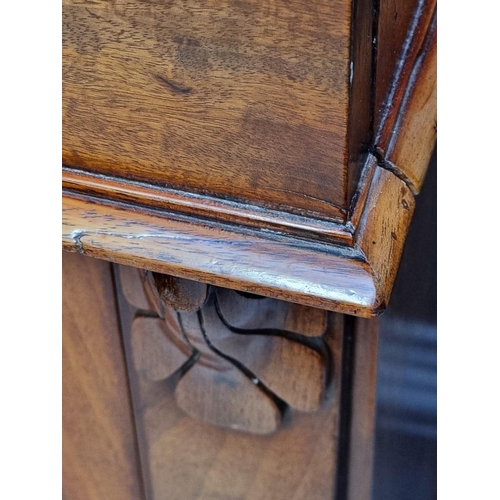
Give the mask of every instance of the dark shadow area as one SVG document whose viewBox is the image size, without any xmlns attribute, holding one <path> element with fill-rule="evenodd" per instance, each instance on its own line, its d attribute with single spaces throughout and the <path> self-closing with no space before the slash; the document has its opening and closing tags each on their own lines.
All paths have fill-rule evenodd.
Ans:
<svg viewBox="0 0 500 500">
<path fill-rule="evenodd" d="M 436 208 L 437 190 L 437 154 L 434 150 L 422 192 L 418 195 L 416 209 L 406 244 L 389 308 L 381 318 L 377 389 L 377 406 L 375 456 L 373 482 L 373 500 L 430 500 L 437 498 L 437 440 L 436 427 L 437 393 L 436 386 L 437 346 L 437 234 L 437 212 Z"/>
</svg>

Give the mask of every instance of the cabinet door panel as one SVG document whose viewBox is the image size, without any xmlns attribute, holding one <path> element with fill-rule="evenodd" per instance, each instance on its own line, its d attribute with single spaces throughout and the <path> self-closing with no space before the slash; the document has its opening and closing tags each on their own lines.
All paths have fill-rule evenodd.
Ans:
<svg viewBox="0 0 500 500">
<path fill-rule="evenodd" d="M 234 291 L 212 288 L 205 304 L 197 304 L 189 311 L 176 310 L 163 302 L 163 307 L 150 306 L 142 310 L 125 290 L 147 288 L 150 282 L 124 266 L 118 266 L 117 271 L 120 311 L 147 495 L 150 500 L 289 500 L 328 500 L 335 497 L 340 412 L 343 333 L 344 317 L 317 310 L 315 315 L 309 308 L 238 293 Z M 186 295 L 180 280 L 168 279 L 172 295 Z M 319 358 L 322 375 L 318 376 L 314 364 Z M 290 314 L 280 314 L 284 308 Z"/>
<path fill-rule="evenodd" d="M 65 500 L 137 500 L 142 498 L 132 416 L 111 274 L 109 263 L 65 252 L 63 256 L 63 479 L 63 496 Z"/>
</svg>

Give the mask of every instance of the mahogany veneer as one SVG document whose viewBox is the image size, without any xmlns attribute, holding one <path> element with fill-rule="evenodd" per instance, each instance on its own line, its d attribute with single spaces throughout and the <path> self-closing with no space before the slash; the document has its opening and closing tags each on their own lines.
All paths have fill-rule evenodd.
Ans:
<svg viewBox="0 0 500 500">
<path fill-rule="evenodd" d="M 94 256 L 175 275 L 362 316 L 378 314 L 388 302 L 413 206 L 412 194 L 418 191 L 435 137 L 435 51 L 435 5 L 431 2 L 374 5 L 366 0 L 351 2 L 235 2 L 118 2 L 66 0 L 63 5 L 63 129 L 64 247 Z M 380 168 L 388 169 L 402 179 L 393 178 Z M 389 24 L 393 22 L 395 33 L 391 41 Z"/>
<path fill-rule="evenodd" d="M 379 315 L 388 304 L 419 191 L 436 138 L 436 3 L 432 0 L 217 0 L 63 0 L 63 248 L 83 255 L 64 256 L 65 320 L 64 498 L 171 500 L 247 499 L 367 500 L 370 495 L 375 403 L 378 320 L 359 319 Z"/>
</svg>

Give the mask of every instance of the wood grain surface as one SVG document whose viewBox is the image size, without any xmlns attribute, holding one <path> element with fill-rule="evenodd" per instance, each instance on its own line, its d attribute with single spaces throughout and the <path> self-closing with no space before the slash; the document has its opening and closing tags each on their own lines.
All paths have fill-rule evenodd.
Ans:
<svg viewBox="0 0 500 500">
<path fill-rule="evenodd" d="M 377 379 L 377 359 L 379 335 L 379 318 L 369 320 L 357 318 L 354 323 L 353 340 L 354 348 L 352 369 L 352 399 L 349 452 L 349 471 L 347 481 L 347 499 L 352 500 L 369 500 L 372 496 L 373 462 L 374 458 Z"/>
<path fill-rule="evenodd" d="M 63 274 L 63 356 L 63 451 L 63 497 L 67 500 L 138 500 L 143 498 L 141 491 L 136 441 L 123 352 L 121 344 L 117 312 L 113 288 L 110 264 L 76 254 L 64 253 L 62 258 Z"/>
<path fill-rule="evenodd" d="M 377 167 L 374 173 L 366 203 L 357 231 L 356 239 L 366 258 L 371 264 L 374 275 L 374 282 L 378 284 L 378 289 L 381 309 L 387 307 L 395 280 L 409 227 L 415 206 L 415 199 L 406 183 L 387 170 Z"/>
<path fill-rule="evenodd" d="M 400 42 L 406 25 L 408 31 L 396 58 L 392 55 L 379 55 L 380 65 L 377 83 L 377 103 L 383 107 L 377 111 L 377 127 L 374 140 L 374 150 L 382 164 L 406 181 L 415 194 L 419 191 L 434 147 L 436 136 L 436 41 L 434 34 L 436 28 L 436 0 L 420 0 L 413 2 L 383 0 L 381 6 L 386 2 L 386 9 L 380 13 L 382 17 L 379 22 L 379 44 L 393 37 Z M 391 12 L 393 12 L 394 28 L 388 27 Z M 383 105 L 379 102 L 385 94 Z M 388 80 L 391 84 L 386 88 Z M 393 71 L 394 61 L 397 61 Z M 401 167 L 397 162 L 402 162 Z"/>
<path fill-rule="evenodd" d="M 338 421 L 341 375 L 340 364 L 342 355 L 343 319 L 342 315 L 331 315 L 324 338 L 330 352 L 334 376 L 329 378 L 321 406 L 316 412 L 308 413 L 289 409 L 284 416 L 280 427 L 270 434 L 258 435 L 223 428 L 202 422 L 197 412 L 201 405 L 208 411 L 217 407 L 202 395 L 226 398 L 226 403 L 220 402 L 223 406 L 253 405 L 251 393 L 228 367 L 219 366 L 212 350 L 210 359 L 200 365 L 199 360 L 208 355 L 207 344 L 202 345 L 195 330 L 201 326 L 196 313 L 182 313 L 182 325 L 192 348 L 199 352 L 197 361 L 183 369 L 171 372 L 170 378 L 155 382 L 136 370 L 134 363 L 129 363 L 129 367 L 147 491 L 149 499 L 232 500 L 237 498 L 241 500 L 326 500 L 334 497 L 337 457 Z M 135 317 L 142 314 L 119 293 L 119 299 L 125 344 L 129 361 L 133 360 L 133 347 L 128 340 L 137 320 L 154 319 L 150 317 Z M 278 372 L 283 367 L 281 357 L 268 358 Z M 203 324 L 211 336 L 214 331 L 210 324 L 214 318 L 205 317 Z M 167 322 L 171 333 L 177 328 L 170 317 Z M 224 369 L 215 380 L 212 374 L 217 367 Z M 231 333 L 232 336 L 246 338 L 246 335 Z M 226 385 L 224 379 L 232 379 L 232 384 Z M 249 348 L 249 356 L 258 351 Z M 300 352 L 294 357 L 299 364 Z M 118 282 L 120 287 L 122 275 L 120 271 Z M 195 416 L 190 414 L 196 404 Z M 198 364 L 200 372 L 193 372 Z M 226 418 L 232 413 L 229 407 Z M 259 301 L 266 299 L 246 298 Z M 230 390 L 233 385 L 237 392 Z"/>
<path fill-rule="evenodd" d="M 227 2 L 195 8 L 194 0 L 158 4 L 144 1 L 140 8 L 131 2 L 94 2 L 90 7 L 84 2 L 68 0 L 64 5 L 66 20 L 65 49 L 68 96 L 64 98 L 65 113 L 78 118 L 66 133 L 85 152 L 75 157 L 74 168 L 63 169 L 63 248 L 178 277 L 365 317 L 380 313 L 389 298 L 413 210 L 413 197 L 403 193 L 406 182 L 413 193 L 418 192 L 435 137 L 435 38 L 433 34 L 435 0 L 421 0 L 403 5 L 400 1 L 383 0 L 373 12 L 364 1 L 341 8 L 341 2 L 321 3 L 308 10 L 298 1 L 288 5 Z M 327 214 L 316 204 L 323 190 L 332 188 L 328 175 L 314 167 L 300 182 L 300 197 L 306 196 L 308 207 L 293 202 L 291 212 L 282 191 L 278 199 L 261 190 L 260 180 L 246 186 L 248 171 L 209 160 L 220 144 L 211 134 L 214 116 L 208 100 L 202 103 L 212 119 L 203 129 L 189 106 L 190 99 L 201 95 L 181 86 L 179 79 L 170 78 L 169 98 L 159 97 L 166 89 L 149 80 L 154 63 L 161 59 L 158 50 L 167 47 L 175 63 L 168 68 L 209 86 L 219 78 L 217 71 L 236 71 L 234 83 L 240 92 L 250 71 L 257 70 L 255 86 L 274 74 L 268 67 L 269 50 L 277 50 L 289 64 L 293 53 L 304 70 L 304 79 L 290 83 L 315 94 L 315 86 L 306 86 L 324 55 L 318 53 L 305 65 L 310 49 L 296 46 L 312 37 L 318 42 L 341 17 L 350 22 L 337 32 L 337 37 L 351 36 L 349 79 L 349 141 L 356 135 L 368 104 L 357 89 L 365 80 L 377 84 L 372 99 L 378 103 L 384 94 L 384 110 L 368 118 L 372 127 L 377 126 L 373 155 L 358 151 L 355 177 L 343 176 L 342 218 Z M 196 188 L 183 168 L 158 168 L 152 129 L 170 113 L 150 117 L 148 113 L 166 111 L 162 105 L 194 117 L 172 133 L 183 134 L 191 125 L 197 129 L 182 148 L 189 164 L 188 168 L 204 184 L 210 172 L 225 171 L 213 177 L 228 193 Z M 262 175 L 277 174 L 266 163 L 284 155 L 282 145 L 259 139 L 259 149 L 266 159 L 257 166 Z M 256 46 L 248 50 L 251 58 L 229 70 L 224 64 L 229 53 L 215 50 L 227 42 L 233 56 L 252 40 Z M 239 27 L 242 16 L 256 23 L 225 39 L 217 27 L 232 18 Z M 192 167 L 199 162 L 197 135 L 204 133 L 210 142 L 205 174 Z M 200 82 L 184 67 L 183 49 L 196 64 L 206 63 L 207 80 Z M 138 74 L 143 85 L 128 94 L 128 101 L 108 97 L 133 85 Z M 151 35 L 166 34 L 171 27 L 179 28 L 184 37 L 181 44 L 172 33 L 159 41 Z M 136 99 L 147 99 L 147 106 L 130 115 L 128 106 Z M 95 146 L 100 151 L 95 160 L 106 168 L 95 168 L 85 160 Z M 79 108 L 92 100 L 102 116 L 97 118 Z M 369 56 L 365 39 L 378 22 L 375 39 Z M 222 120 L 238 120 L 237 107 L 224 110 Z M 295 169 L 281 173 L 280 181 L 296 183 Z M 177 183 L 154 177 L 157 171 L 183 179 Z M 343 67 L 339 58 L 331 57 L 331 76 Z M 187 32 L 200 24 L 194 43 L 186 43 Z M 125 160 L 110 164 L 103 156 L 116 154 Z M 260 66 L 253 59 L 255 47 L 263 50 Z M 241 193 L 261 193 L 255 198 L 238 199 Z M 242 130 L 226 124 L 230 134 L 239 134 Z M 316 120 L 313 106 L 305 121 Z M 132 161 L 139 153 L 146 166 Z M 128 66 L 114 64 L 128 56 Z M 275 87 L 271 99 L 282 99 Z M 117 132 L 108 148 L 110 130 Z M 350 164 L 354 150 L 345 149 Z M 130 30 L 114 33 L 122 24 Z M 314 147 L 306 155 L 315 161 Z M 362 102 L 363 113 L 352 110 Z M 275 30 L 267 23 L 279 19 Z M 286 79 L 290 65 L 278 78 Z M 109 83 L 113 77 L 121 81 L 116 86 Z M 129 143 L 132 128 L 138 136 Z M 142 135 L 139 119 L 148 130 Z M 270 104 L 268 113 L 280 113 Z M 187 155 L 186 143 L 195 148 Z M 126 143 L 127 152 L 116 152 Z M 255 96 L 249 84 L 249 100 Z M 316 198 L 307 191 L 311 187 L 316 193 Z M 234 85 L 229 78 L 222 85 Z M 356 188 L 349 182 L 357 177 Z M 294 152 L 288 142 L 285 150 Z M 379 73 L 371 63 L 373 56 Z M 200 55 L 208 50 L 207 59 Z"/>
<path fill-rule="evenodd" d="M 227 223 L 285 232 L 305 237 L 352 243 L 352 232 L 342 224 L 315 218 L 310 216 L 298 215 L 242 203 L 227 199 L 221 199 L 132 181 L 105 176 L 99 174 L 63 167 L 62 172 L 62 181 L 63 189 L 84 195 L 106 199 L 110 201 L 124 202 L 154 209 L 165 212 L 174 212 L 192 216 L 211 219 Z"/>
<path fill-rule="evenodd" d="M 112 0 L 63 0 L 63 248 L 76 252 L 63 258 L 63 497 L 68 499 L 231 500 L 329 500 L 340 492 L 350 500 L 370 498 L 378 322 L 349 319 L 317 308 L 365 317 L 378 315 L 388 303 L 415 203 L 435 140 L 436 45 L 435 0 L 279 1 Z M 115 263 L 118 306 L 115 301 L 110 264 L 84 258 L 80 253 Z M 124 336 L 122 347 L 117 321 L 117 306 Z"/>
<path fill-rule="evenodd" d="M 377 70 L 377 96 L 376 101 L 381 108 L 378 112 L 378 119 L 375 137 L 375 145 L 381 147 L 389 140 L 400 107 L 416 60 L 423 46 L 435 13 L 436 0 L 412 0 L 408 2 L 404 0 L 381 0 L 381 7 L 385 7 L 381 12 L 378 26 L 379 48 Z M 391 45 L 391 38 L 399 45 Z M 390 50 L 384 49 L 384 42 Z"/>
<path fill-rule="evenodd" d="M 426 0 L 378 0 L 377 17 L 377 30 L 375 34 L 376 52 L 375 96 L 374 109 L 374 124 L 376 129 L 380 126 L 382 115 L 391 98 L 394 89 L 393 82 L 401 77 L 402 68 L 401 63 L 405 60 L 405 54 L 413 49 L 409 42 L 412 37 L 411 33 L 416 27 Z"/>
<path fill-rule="evenodd" d="M 322 337 L 317 338 L 313 344 L 301 331 L 291 332 L 286 329 L 286 324 L 270 325 L 264 313 L 261 317 L 259 307 L 253 310 L 255 320 L 252 328 L 244 329 L 236 327 L 224 313 L 221 305 L 229 293 L 220 296 L 216 291 L 213 300 L 213 306 L 208 305 L 201 312 L 201 323 L 205 333 L 210 342 L 218 351 L 243 365 L 269 390 L 292 408 L 302 411 L 315 411 L 321 406 L 328 369 L 328 358 Z M 296 309 L 295 315 L 300 316 L 304 312 L 304 319 L 297 324 L 312 323 L 316 318 L 320 325 L 310 325 L 312 331 L 324 327 L 327 314 L 322 310 L 314 319 L 306 306 L 287 306 Z M 251 302 L 260 302 L 259 298 L 246 298 Z M 230 294 L 236 295 L 237 291 Z"/>
<path fill-rule="evenodd" d="M 161 300 L 164 306 L 173 308 L 177 311 L 196 311 L 201 308 L 208 298 L 209 290 L 205 284 L 190 280 L 155 273 L 154 278 L 156 287 Z"/>
<path fill-rule="evenodd" d="M 65 196 L 63 203 L 63 245 L 66 249 L 115 262 L 239 290 L 268 296 L 321 308 L 336 310 L 350 314 L 370 316 L 379 312 L 377 290 L 369 266 L 358 251 L 327 246 L 313 246 L 300 240 L 274 239 L 262 234 L 239 234 L 217 226 L 209 226 L 188 221 L 169 219 L 150 214 L 141 214 L 125 206 L 113 207 L 98 204 L 90 208 L 87 201 Z"/>
<path fill-rule="evenodd" d="M 406 91 L 395 126 L 395 132 L 386 148 L 384 161 L 385 165 L 406 181 L 413 192 L 418 193 L 422 186 L 437 136 L 437 36 L 436 17 L 434 17 L 422 50 L 417 59 L 412 73 L 410 77 L 410 84 Z"/>
<path fill-rule="evenodd" d="M 251 230 L 177 216 L 160 214 L 124 204 L 116 205 L 68 193 L 63 196 L 63 245 L 67 249 L 116 262 L 193 280 L 344 313 L 367 317 L 379 314 L 388 302 L 414 206 L 414 199 L 405 184 L 393 174 L 376 166 L 374 158 L 370 157 L 366 167 L 370 173 L 363 185 L 364 194 L 360 194 L 354 215 L 358 223 L 354 237 L 354 246 L 312 242 L 280 234 Z"/>
<path fill-rule="evenodd" d="M 63 196 L 63 245 L 66 249 L 115 262 L 198 281 L 327 309 L 335 309 L 352 314 L 371 315 L 378 312 L 377 292 L 369 266 L 363 262 L 362 252 L 316 243 L 312 246 L 309 242 L 256 231 L 247 233 L 219 225 L 139 211 L 134 207 L 89 203 L 89 199 L 80 199 L 73 196 Z"/>
<path fill-rule="evenodd" d="M 349 117 L 350 101 L 351 2 L 318 0 L 312 3 L 303 0 L 259 2 L 174 0 L 167 2 L 127 0 L 105 1 L 63 0 L 63 164 L 114 176 L 233 199 L 290 212 L 305 213 L 332 220 L 344 221 L 348 203 L 347 186 L 348 122 L 366 123 L 356 116 Z M 371 55 L 369 31 L 360 44 Z M 362 14 L 371 13 L 370 9 L 362 6 Z M 359 72 L 367 65 L 360 59 Z M 366 78 L 360 78 L 361 85 L 366 87 Z M 360 110 L 370 116 L 364 105 Z M 363 6 L 369 2 L 355 2 Z"/>
<path fill-rule="evenodd" d="M 327 315 L 325 311 L 219 288 L 209 287 L 185 279 L 183 288 L 179 288 L 175 278 L 155 273 L 155 280 L 163 290 L 159 293 L 162 303 L 159 314 L 153 309 L 137 311 L 130 332 L 130 344 L 135 370 L 150 381 L 162 381 L 180 369 L 184 372 L 176 387 L 175 395 L 178 405 L 192 416 L 212 424 L 258 434 L 275 431 L 281 420 L 276 403 L 277 398 L 292 408 L 302 411 L 314 411 L 320 407 L 330 366 L 328 352 L 322 337 L 325 331 Z M 148 284 L 136 273 L 131 273 L 128 267 L 121 266 L 119 276 L 122 289 L 148 288 Z M 183 309 L 177 310 L 170 299 L 171 294 L 197 297 L 198 293 L 193 294 L 191 284 L 207 288 L 204 301 L 190 301 L 190 308 L 185 308 L 186 298 L 177 301 Z M 172 293 L 165 294 L 165 289 L 172 282 Z M 272 314 L 273 305 L 276 309 L 276 315 Z"/>
<path fill-rule="evenodd" d="M 261 328 L 264 323 L 268 329 L 284 330 L 310 337 L 322 336 L 326 327 L 327 316 L 323 310 L 254 295 L 254 300 L 247 300 L 248 294 L 240 294 L 224 288 L 217 289 L 218 307 L 223 317 L 235 328 L 242 330 L 253 330 Z"/>
</svg>

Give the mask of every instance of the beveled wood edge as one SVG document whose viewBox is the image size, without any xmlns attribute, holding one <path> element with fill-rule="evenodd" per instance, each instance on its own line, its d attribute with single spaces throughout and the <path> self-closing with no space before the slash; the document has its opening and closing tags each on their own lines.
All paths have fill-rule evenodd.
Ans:
<svg viewBox="0 0 500 500">
<path fill-rule="evenodd" d="M 310 216 L 298 215 L 283 211 L 273 210 L 252 205 L 248 205 L 235 201 L 206 196 L 163 187 L 158 187 L 148 183 L 137 182 L 75 169 L 63 165 L 62 176 L 63 189 L 77 193 L 156 209 L 176 212 L 228 223 L 286 232 L 309 238 L 319 238 L 339 242 L 349 245 L 353 244 L 352 229 L 341 223 L 314 218 Z"/>
<path fill-rule="evenodd" d="M 241 227 L 254 228 L 278 232 L 312 241 L 326 242 L 354 247 L 354 233 L 363 212 L 377 160 L 373 155 L 367 154 L 362 170 L 357 189 L 347 213 L 347 222 L 342 224 L 244 204 L 238 202 L 194 194 L 148 184 L 116 178 L 63 166 L 62 175 L 62 188 L 69 193 L 135 206 L 139 209 L 149 209 L 162 212 L 172 212 L 197 218 L 232 225 L 238 229 Z"/>
<path fill-rule="evenodd" d="M 396 121 L 393 134 L 386 148 L 383 160 L 385 167 L 393 171 L 407 183 L 414 194 L 418 193 L 422 186 L 436 139 L 437 135 L 437 101 L 436 97 L 437 67 L 437 38 L 436 13 L 434 17 L 426 37 L 425 42 L 415 63 Z"/>
<path fill-rule="evenodd" d="M 405 94 L 415 65 L 425 43 L 428 32 L 435 16 L 436 6 L 437 0 L 419 0 L 417 7 L 414 14 L 412 23 L 408 32 L 392 82 L 384 102 L 384 107 L 380 121 L 375 132 L 374 146 L 377 151 L 383 155 L 394 132 L 394 129 Z"/>
<path fill-rule="evenodd" d="M 370 264 L 373 277 L 378 293 L 379 308 L 385 309 L 388 304 L 397 273 L 406 238 L 415 207 L 415 199 L 406 183 L 391 172 L 378 166 L 374 170 L 366 202 L 355 235 L 355 245 L 357 249 L 361 250 L 366 260 Z"/>
<path fill-rule="evenodd" d="M 143 268 L 158 272 L 234 289 L 360 316 L 371 316 L 378 313 L 377 293 L 369 266 L 363 259 L 361 252 L 351 248 L 305 241 L 288 236 L 274 235 L 258 230 L 236 229 L 220 224 L 167 214 L 161 215 L 124 204 L 117 204 L 63 192 L 63 248 L 121 264 Z"/>
<path fill-rule="evenodd" d="M 404 183 L 393 174 L 376 165 L 375 157 L 370 156 L 366 165 L 367 173 L 363 178 L 361 195 L 353 212 L 353 220 L 359 220 L 353 245 L 319 241 L 271 231 L 228 224 L 116 202 L 63 190 L 63 248 L 118 263 L 143 268 L 162 273 L 352 315 L 366 317 L 376 316 L 386 307 L 401 255 L 414 204 L 413 197 Z M 406 208 L 402 206 L 401 195 L 405 200 Z"/>
</svg>

